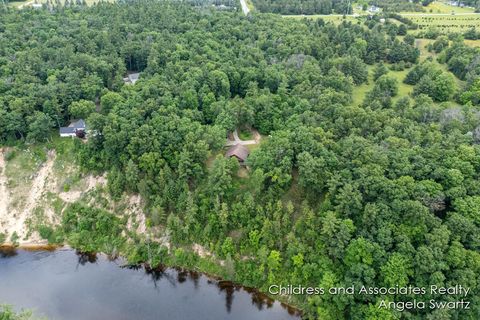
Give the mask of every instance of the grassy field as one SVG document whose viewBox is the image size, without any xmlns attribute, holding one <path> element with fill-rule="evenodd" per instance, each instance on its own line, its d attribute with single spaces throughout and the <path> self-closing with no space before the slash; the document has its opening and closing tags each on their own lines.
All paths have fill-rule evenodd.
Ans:
<svg viewBox="0 0 480 320">
<path fill-rule="evenodd" d="M 8 4 L 9 6 L 14 7 L 18 7 L 26 4 L 27 3 L 29 2 L 27 1 L 9 1 Z"/>
<path fill-rule="evenodd" d="M 354 105 L 360 105 L 363 101 L 367 93 L 373 89 L 374 85 L 373 74 L 374 66 L 368 66 L 369 75 L 369 79 L 367 84 L 363 84 L 359 86 L 355 86 L 353 90 L 352 100 Z M 387 75 L 396 79 L 398 83 L 399 87 L 398 94 L 393 99 L 394 102 L 400 98 L 411 94 L 413 90 L 413 86 L 403 83 L 403 81 L 410 69 L 406 69 L 402 71 L 395 71 L 389 70 Z"/>
<path fill-rule="evenodd" d="M 451 6 L 443 2 L 435 1 L 425 8 L 427 12 L 403 12 L 399 13 L 410 19 L 419 26 L 419 30 L 415 32 L 428 30 L 426 29 L 430 27 L 436 28 L 443 32 L 463 32 L 473 27 L 480 28 L 480 14 L 476 14 L 472 8 L 463 8 Z M 332 22 L 335 24 L 339 24 L 346 20 L 355 23 L 363 21 L 366 17 L 367 13 L 362 11 L 357 11 L 357 16 L 327 15 L 284 15 L 283 18 L 302 19 L 306 18 L 311 19 L 317 19 L 321 18 L 327 22 Z M 396 20 L 391 20 L 395 23 L 396 23 Z M 353 8 L 357 8 L 355 4 Z"/>
<path fill-rule="evenodd" d="M 331 22 L 335 24 L 339 24 L 343 22 L 343 21 L 355 23 L 360 23 L 364 18 L 365 17 L 357 16 L 352 16 L 332 15 L 283 15 L 284 18 L 295 19 L 322 19 L 326 22 Z"/>
<path fill-rule="evenodd" d="M 416 47 L 420 50 L 420 55 L 419 60 L 422 61 L 429 57 L 435 57 L 435 53 L 433 51 L 431 52 L 428 51 L 427 47 L 428 45 L 433 43 L 435 40 L 427 39 L 416 39 L 415 43 Z"/>
<path fill-rule="evenodd" d="M 374 66 L 368 66 L 369 76 L 368 84 L 363 84 L 359 86 L 355 86 L 353 90 L 353 105 L 360 105 L 363 101 L 367 93 L 374 88 L 373 74 Z M 447 65 L 436 62 L 438 55 L 434 51 L 430 52 L 426 49 L 428 45 L 434 42 L 434 40 L 428 39 L 417 39 L 415 45 L 420 51 L 419 63 L 430 57 L 440 68 L 449 73 Z M 395 71 L 389 70 L 388 75 L 395 78 L 398 81 L 399 87 L 398 95 L 392 99 L 395 103 L 399 98 L 409 95 L 413 92 L 413 86 L 403 83 L 403 81 L 410 70 L 409 68 L 402 71 Z M 476 47 L 480 47 L 480 40 L 465 40 L 465 44 Z M 461 80 L 455 77 L 458 88 L 461 88 L 463 84 Z M 453 101 L 448 103 L 454 103 Z"/>
<path fill-rule="evenodd" d="M 419 26 L 419 30 L 425 30 L 430 27 L 436 28 L 444 32 L 464 32 L 473 27 L 480 28 L 480 14 L 470 14 L 468 15 L 462 15 L 430 16 L 422 15 L 424 16 L 416 15 L 408 16 L 409 19 Z"/>
<path fill-rule="evenodd" d="M 450 32 L 464 32 L 473 27 L 480 28 L 480 14 L 456 15 L 448 15 L 442 16 L 425 14 L 420 14 L 410 15 L 404 14 L 412 21 L 419 26 L 418 30 L 413 33 L 418 33 L 418 31 L 425 31 L 430 27 L 436 28 L 443 33 Z M 283 18 L 296 19 L 322 19 L 326 22 L 331 22 L 338 25 L 344 21 L 356 23 L 362 22 L 365 18 L 365 16 L 352 16 L 330 15 L 284 15 Z M 396 24 L 396 20 L 391 20 Z"/>
<path fill-rule="evenodd" d="M 458 13 L 464 14 L 465 13 L 473 13 L 475 9 L 468 7 L 458 7 L 449 5 L 446 3 L 438 1 L 436 1 L 431 3 L 425 8 L 428 13 L 447 13 L 449 14 L 453 12 Z"/>
<path fill-rule="evenodd" d="M 464 40 L 465 44 L 472 47 L 480 47 L 480 40 Z"/>
<path fill-rule="evenodd" d="M 368 83 L 364 83 L 358 86 L 354 86 L 353 89 L 352 98 L 354 106 L 355 105 L 360 105 L 363 101 L 367 93 L 368 92 L 372 90 L 374 85 L 373 76 L 373 72 L 374 66 L 367 66 L 369 74 L 368 79 Z"/>
</svg>

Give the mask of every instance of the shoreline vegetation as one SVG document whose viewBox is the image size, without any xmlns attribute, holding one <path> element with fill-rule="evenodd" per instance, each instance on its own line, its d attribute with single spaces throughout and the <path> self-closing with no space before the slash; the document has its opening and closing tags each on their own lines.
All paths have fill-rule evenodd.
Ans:
<svg viewBox="0 0 480 320">
<path fill-rule="evenodd" d="M 22 244 L 18 245 L 10 244 L 0 244 L 0 253 L 18 250 L 33 251 L 73 250 L 80 254 L 89 255 L 103 255 L 110 260 L 122 259 L 126 263 L 119 266 L 120 268 L 142 266 L 148 271 L 158 270 L 162 271 L 166 268 L 171 268 L 180 271 L 193 272 L 204 275 L 215 281 L 228 283 L 236 287 L 240 287 L 251 293 L 255 293 L 257 297 L 263 300 L 274 301 L 280 302 L 283 308 L 287 310 L 289 314 L 301 316 L 303 312 L 299 306 L 287 301 L 285 296 L 279 295 L 274 296 L 262 291 L 255 287 L 250 287 L 243 284 L 232 279 L 226 279 L 222 273 L 214 273 L 213 268 L 208 268 L 204 269 L 200 267 L 202 263 L 195 266 L 174 264 L 168 263 L 171 260 L 166 260 L 156 265 L 152 265 L 147 261 L 140 261 L 133 263 L 129 262 L 127 258 L 121 254 L 112 256 L 104 252 L 82 252 L 66 244 Z M 27 311 L 23 311 L 19 314 L 32 316 L 31 312 Z M 212 262 L 197 255 L 199 260 L 203 259 L 205 263 L 209 264 Z M 16 318 L 5 318 L 8 320 Z M 5 309 L 10 312 L 12 309 Z"/>
<path fill-rule="evenodd" d="M 39 318 L 34 315 L 32 311 L 23 309 L 19 311 L 14 311 L 14 306 L 2 304 L 0 304 L 0 320 L 49 320 L 45 318 Z"/>
</svg>

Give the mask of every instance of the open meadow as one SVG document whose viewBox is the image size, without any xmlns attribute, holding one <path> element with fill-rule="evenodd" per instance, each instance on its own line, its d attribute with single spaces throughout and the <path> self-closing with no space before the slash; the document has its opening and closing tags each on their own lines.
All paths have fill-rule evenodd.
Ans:
<svg viewBox="0 0 480 320">
<path fill-rule="evenodd" d="M 442 1 L 434 1 L 424 8 L 426 10 L 423 12 L 408 12 L 408 14 L 415 15 L 421 15 L 426 13 L 435 14 L 452 14 L 452 12 L 456 14 L 463 14 L 474 13 L 474 8 L 468 7 L 463 7 L 453 6 L 449 4 Z"/>
<path fill-rule="evenodd" d="M 401 14 L 406 16 L 416 24 L 418 25 L 420 31 L 425 30 L 431 27 L 439 30 L 443 32 L 464 32 L 471 28 L 476 28 L 480 27 L 480 14 L 471 13 L 473 14 L 457 15 L 411 15 Z"/>
</svg>

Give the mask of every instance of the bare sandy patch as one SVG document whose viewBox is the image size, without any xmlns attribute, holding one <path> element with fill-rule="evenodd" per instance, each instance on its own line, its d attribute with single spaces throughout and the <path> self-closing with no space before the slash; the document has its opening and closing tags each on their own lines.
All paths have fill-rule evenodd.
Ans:
<svg viewBox="0 0 480 320">
<path fill-rule="evenodd" d="M 146 216 L 142 208 L 142 200 L 140 195 L 136 194 L 137 195 L 131 195 L 126 198 L 127 206 L 125 213 L 128 217 L 127 225 L 127 229 L 134 232 L 138 234 L 146 234 L 147 230 L 146 220 Z"/>
<path fill-rule="evenodd" d="M 2 191 L 2 203 L 0 211 L 0 225 L 4 233 L 11 237 L 15 233 L 18 237 L 17 243 L 22 244 L 42 244 L 47 242 L 40 238 L 37 232 L 30 233 L 27 225 L 27 221 L 32 220 L 34 212 L 44 195 L 47 189 L 46 187 L 49 179 L 53 179 L 52 174 L 52 169 L 55 158 L 55 151 L 52 150 L 47 153 L 47 161 L 41 165 L 37 173 L 32 178 L 30 187 L 24 205 L 20 208 L 9 208 L 9 192 L 6 186 L 7 178 L 4 173 L 6 165 L 3 151 L 1 154 L 0 166 L 2 170 L 0 181 L 3 186 Z M 53 220 L 53 216 L 47 216 L 53 211 L 46 211 L 45 219 L 49 220 Z"/>
<path fill-rule="evenodd" d="M 99 186 L 105 186 L 107 182 L 106 176 L 95 176 L 90 174 L 83 178 L 85 183 L 85 187 L 80 190 L 72 190 L 59 192 L 58 195 L 64 202 L 71 203 L 78 201 L 84 194 L 94 189 Z"/>
<path fill-rule="evenodd" d="M 212 256 L 213 254 L 203 246 L 195 243 L 192 247 L 193 252 L 202 258 L 204 258 Z"/>
<path fill-rule="evenodd" d="M 10 200 L 10 197 L 9 192 L 7 188 L 7 177 L 5 176 L 6 166 L 5 160 L 4 157 L 4 150 L 0 148 L 0 232 L 2 231 L 1 228 L 3 217 L 6 217 L 8 213 L 8 208 Z"/>
</svg>

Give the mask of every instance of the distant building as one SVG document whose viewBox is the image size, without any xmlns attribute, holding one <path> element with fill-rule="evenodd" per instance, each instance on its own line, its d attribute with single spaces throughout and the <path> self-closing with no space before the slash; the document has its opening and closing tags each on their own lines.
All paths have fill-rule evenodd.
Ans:
<svg viewBox="0 0 480 320">
<path fill-rule="evenodd" d="M 218 5 L 212 4 L 213 5 L 211 6 L 217 10 L 225 11 L 228 10 L 236 10 L 236 7 L 231 6 L 227 6 L 223 4 Z"/>
<path fill-rule="evenodd" d="M 241 165 L 245 165 L 245 160 L 248 158 L 250 151 L 244 146 L 240 144 L 236 144 L 228 149 L 225 155 L 225 157 L 231 158 L 232 157 L 236 157 L 238 161 Z"/>
<path fill-rule="evenodd" d="M 368 12 L 375 13 L 376 13 L 380 12 L 380 8 L 376 6 L 373 5 L 368 8 Z"/>
<path fill-rule="evenodd" d="M 459 1 L 450 1 L 446 3 L 450 5 L 452 6 L 463 7 L 465 7 L 465 4 Z"/>
<path fill-rule="evenodd" d="M 38 3 L 34 3 L 30 6 L 32 6 L 32 8 L 36 9 L 40 9 L 44 6 L 42 4 Z"/>
<path fill-rule="evenodd" d="M 141 73 L 129 73 L 127 77 L 123 78 L 125 84 L 134 84 L 138 81 L 140 74 Z"/>
<path fill-rule="evenodd" d="M 61 137 L 75 137 L 84 138 L 86 134 L 86 125 L 84 120 L 83 119 L 79 119 L 79 120 L 69 123 L 71 124 L 67 127 L 60 127 L 59 132 Z"/>
</svg>

